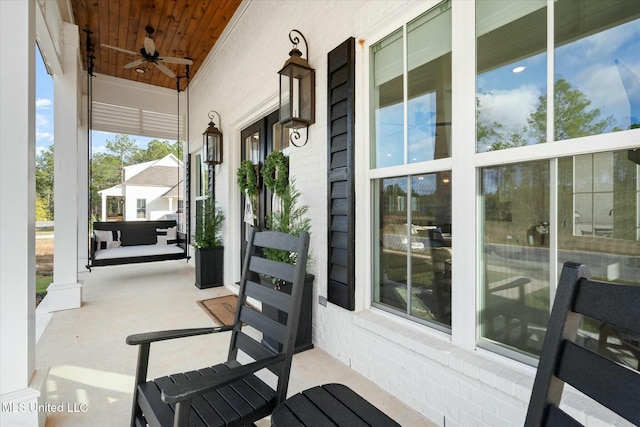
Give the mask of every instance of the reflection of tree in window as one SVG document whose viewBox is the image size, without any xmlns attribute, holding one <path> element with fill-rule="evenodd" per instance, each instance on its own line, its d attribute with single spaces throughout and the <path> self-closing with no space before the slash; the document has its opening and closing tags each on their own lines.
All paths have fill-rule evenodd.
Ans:
<svg viewBox="0 0 640 427">
<path fill-rule="evenodd" d="M 565 79 L 560 79 L 555 84 L 554 112 L 555 116 L 554 137 L 556 141 L 603 133 L 613 122 L 613 116 L 602 117 L 602 110 L 598 108 L 591 108 L 592 103 L 580 90 L 573 88 Z M 478 151 L 491 151 L 524 146 L 529 142 L 542 143 L 546 142 L 547 100 L 547 95 L 539 96 L 537 108 L 527 120 L 529 128 L 524 127 L 519 131 L 511 131 L 507 129 L 500 123 L 490 121 L 483 113 L 479 99 L 476 100 L 477 138 Z"/>
<path fill-rule="evenodd" d="M 608 126 L 613 122 L 613 116 L 602 117 L 602 108 L 591 108 L 592 101 L 588 99 L 584 93 L 577 89 L 572 87 L 570 83 L 563 79 L 555 81 L 554 92 L 554 140 L 558 141 L 603 133 Z M 547 96 L 543 95 L 539 99 L 538 109 L 533 113 L 528 121 L 532 132 L 540 142 L 546 141 Z"/>
</svg>

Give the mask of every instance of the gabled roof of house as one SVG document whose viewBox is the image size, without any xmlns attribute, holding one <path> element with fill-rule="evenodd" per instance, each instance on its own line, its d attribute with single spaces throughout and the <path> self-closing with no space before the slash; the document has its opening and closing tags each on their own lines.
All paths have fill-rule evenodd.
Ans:
<svg viewBox="0 0 640 427">
<path fill-rule="evenodd" d="M 161 166 L 150 166 L 124 182 L 127 185 L 154 186 L 175 186 L 178 180 L 182 180 L 183 171 L 181 167 Z"/>
<path fill-rule="evenodd" d="M 181 180 L 180 182 L 164 194 L 162 197 L 169 198 L 175 198 L 184 199 L 184 190 L 180 192 L 180 187 L 182 187 L 183 181 Z"/>
<path fill-rule="evenodd" d="M 177 185 L 181 185 L 183 178 L 183 173 L 182 162 L 172 154 L 168 154 L 163 158 L 156 160 L 128 166 L 125 167 L 125 175 L 130 177 L 124 181 L 124 185 L 145 186 L 154 186 L 171 187 L 170 192 Z M 97 192 L 101 193 L 104 191 L 121 187 L 121 183 L 115 186 Z"/>
</svg>

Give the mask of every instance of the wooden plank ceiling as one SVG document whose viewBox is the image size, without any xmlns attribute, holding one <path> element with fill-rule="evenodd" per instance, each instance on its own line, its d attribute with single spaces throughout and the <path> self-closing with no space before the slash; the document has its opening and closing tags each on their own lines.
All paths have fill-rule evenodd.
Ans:
<svg viewBox="0 0 640 427">
<path fill-rule="evenodd" d="M 81 32 L 81 53 L 85 71 L 87 67 L 86 34 L 83 30 L 91 31 L 91 41 L 95 47 L 94 73 L 102 74 L 168 88 L 175 89 L 177 80 L 166 75 L 151 63 L 145 62 L 139 66 L 146 71 L 142 73 L 136 72 L 136 67 L 128 69 L 122 68 L 127 64 L 142 57 L 106 48 L 100 45 L 105 44 L 135 52 L 141 52 L 146 34 L 145 27 L 150 26 L 155 30 L 152 36 L 155 46 L 161 57 L 189 58 L 194 62 L 190 67 L 190 77 L 194 77 L 201 65 L 240 4 L 240 0 L 71 0 L 75 21 Z M 186 74 L 186 65 L 164 63 L 175 75 L 182 76 Z M 186 83 L 183 79 L 180 84 L 182 89 L 186 88 Z"/>
</svg>

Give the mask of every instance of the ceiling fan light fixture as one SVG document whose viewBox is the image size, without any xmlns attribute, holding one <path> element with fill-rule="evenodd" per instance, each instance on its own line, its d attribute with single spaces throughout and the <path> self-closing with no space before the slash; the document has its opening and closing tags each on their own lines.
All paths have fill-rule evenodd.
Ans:
<svg viewBox="0 0 640 427">
<path fill-rule="evenodd" d="M 126 69 L 135 68 L 136 72 L 141 74 L 146 72 L 146 68 L 140 67 L 138 66 L 144 63 L 152 63 L 163 73 L 172 79 L 176 77 L 175 73 L 163 63 L 189 65 L 193 64 L 193 60 L 185 58 L 161 57 L 159 53 L 156 49 L 155 44 L 151 37 L 155 30 L 148 25 L 145 29 L 148 35 L 145 37 L 143 46 L 138 53 L 136 52 L 110 45 L 102 44 L 103 47 L 139 57 L 141 57 L 123 66 Z"/>
</svg>

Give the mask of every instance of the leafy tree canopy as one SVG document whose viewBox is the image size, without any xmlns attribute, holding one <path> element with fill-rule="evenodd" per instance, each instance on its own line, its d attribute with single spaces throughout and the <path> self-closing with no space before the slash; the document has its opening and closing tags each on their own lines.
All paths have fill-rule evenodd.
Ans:
<svg viewBox="0 0 640 427">
<path fill-rule="evenodd" d="M 54 209 L 53 187 L 54 171 L 54 159 L 53 152 L 54 148 L 53 145 L 36 155 L 36 165 L 35 169 L 36 175 L 36 195 L 37 197 L 36 216 L 38 220 L 44 220 L 53 219 Z"/>
</svg>

